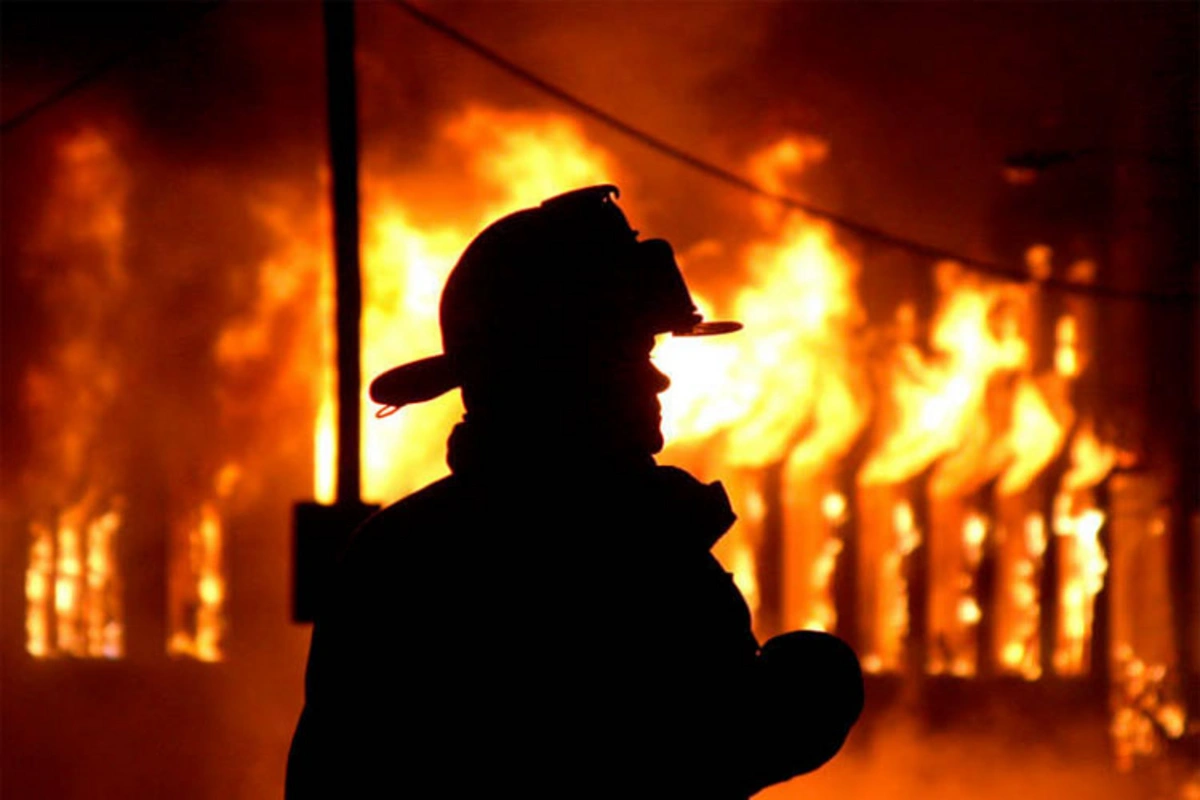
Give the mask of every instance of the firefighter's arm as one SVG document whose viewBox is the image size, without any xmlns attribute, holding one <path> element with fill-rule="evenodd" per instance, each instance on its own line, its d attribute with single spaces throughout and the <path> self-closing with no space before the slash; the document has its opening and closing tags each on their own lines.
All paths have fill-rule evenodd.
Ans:
<svg viewBox="0 0 1200 800">
<path fill-rule="evenodd" d="M 857 656 L 849 646 L 835 636 L 813 631 L 797 631 L 774 637 L 765 643 L 757 659 L 753 684 L 757 708 L 751 712 L 753 733 L 746 742 L 749 771 L 747 789 L 752 793 L 768 786 L 814 770 L 830 760 L 840 750 L 863 708 L 863 679 Z"/>
</svg>

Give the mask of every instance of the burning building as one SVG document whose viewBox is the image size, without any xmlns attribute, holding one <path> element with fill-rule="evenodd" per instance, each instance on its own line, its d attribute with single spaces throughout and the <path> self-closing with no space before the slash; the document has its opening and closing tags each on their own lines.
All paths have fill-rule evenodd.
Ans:
<svg viewBox="0 0 1200 800">
<path fill-rule="evenodd" d="M 574 114 L 423 29 L 391 4 L 363 4 L 359 11 L 364 376 L 437 351 L 439 290 L 461 249 L 487 221 L 576 185 L 618 183 L 634 226 L 672 239 L 704 311 L 745 321 L 744 335 L 655 353 L 674 386 L 664 397 L 665 461 L 726 483 L 741 520 L 717 552 L 751 604 L 759 637 L 798 627 L 833 631 L 853 642 L 869 674 L 867 716 L 838 761 L 763 796 L 997 796 L 1192 797 L 1200 790 L 1196 698 L 1200 660 L 1196 311 L 1195 11 L 1181 6 L 1046 7 L 620 6 L 578 6 L 566 13 L 520 5 L 452 5 L 444 15 L 510 55 L 758 185 L 903 236 L 869 238 L 826 218 L 722 186 Z M 230 6 L 196 19 L 176 7 L 140 16 L 121 6 L 68 14 L 65 31 L 31 10 L 9 18 L 5 121 L 56 81 L 38 71 L 98 28 L 143 46 L 101 83 L 4 131 L 3 340 L 3 779 L 16 797 L 277 795 L 300 698 L 307 630 L 290 622 L 290 513 L 294 500 L 334 501 L 337 448 L 331 225 L 325 157 L 320 6 Z M 386 503 L 444 474 L 444 438 L 462 410 L 455 395 L 377 421 L 363 408 L 362 494 Z M 1060 156 L 1020 175 L 1032 183 L 1005 184 L 1000 166 L 1032 145 Z M 1003 278 L 951 257 L 957 251 L 1013 267 Z M 951 254 L 914 253 L 897 239 L 939 242 Z"/>
</svg>

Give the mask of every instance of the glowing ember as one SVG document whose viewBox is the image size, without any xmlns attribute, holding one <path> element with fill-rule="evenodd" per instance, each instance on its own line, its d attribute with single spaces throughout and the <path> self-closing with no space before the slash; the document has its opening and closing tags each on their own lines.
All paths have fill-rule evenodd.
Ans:
<svg viewBox="0 0 1200 800">
<path fill-rule="evenodd" d="M 1116 751 L 1118 767 L 1124 771 L 1132 770 L 1136 757 L 1152 756 L 1162 752 L 1168 740 L 1180 739 L 1187 732 L 1188 722 L 1186 710 L 1178 698 L 1178 678 L 1163 664 L 1148 664 L 1138 658 L 1126 643 L 1115 648 L 1114 657 L 1115 676 L 1114 711 L 1110 729 Z"/>
</svg>

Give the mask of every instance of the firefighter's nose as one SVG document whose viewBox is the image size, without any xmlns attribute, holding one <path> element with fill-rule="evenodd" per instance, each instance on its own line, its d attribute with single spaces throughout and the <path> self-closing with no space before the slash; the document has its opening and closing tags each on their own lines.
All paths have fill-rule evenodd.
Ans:
<svg viewBox="0 0 1200 800">
<path fill-rule="evenodd" d="M 650 368 L 655 393 L 660 393 L 665 391 L 671 386 L 671 381 L 669 377 L 655 366 L 651 363 Z"/>
</svg>

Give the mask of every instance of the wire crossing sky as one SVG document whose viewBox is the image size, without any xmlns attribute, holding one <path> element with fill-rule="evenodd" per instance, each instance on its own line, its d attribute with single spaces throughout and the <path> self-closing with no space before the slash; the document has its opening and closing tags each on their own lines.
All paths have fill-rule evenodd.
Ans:
<svg viewBox="0 0 1200 800">
<path fill-rule="evenodd" d="M 825 221 L 863 239 L 908 252 L 933 261 L 953 261 L 972 271 L 1007 281 L 1026 282 L 1032 280 L 1024 269 L 955 252 L 939 246 L 909 238 L 761 186 L 742 175 L 706 160 L 626 121 L 528 70 L 406 0 L 391 0 L 394 6 L 408 13 L 418 22 L 519 80 L 613 130 L 663 155 L 725 184 Z M 197 7 L 197 12 L 174 29 L 162 35 L 149 37 L 122 51 L 110 56 L 48 95 L 0 123 L 0 134 L 10 134 L 40 114 L 102 78 L 135 55 L 164 40 L 181 35 L 223 4 L 225 0 L 215 0 Z M 1105 299 L 1166 303 L 1196 302 L 1196 294 L 1150 290 L 1126 290 L 1107 286 L 1048 277 L 1037 282 L 1039 286 L 1048 290 Z"/>
<path fill-rule="evenodd" d="M 771 191 L 738 174 L 688 152 L 602 109 L 519 65 L 406 0 L 391 0 L 395 6 L 407 12 L 419 22 L 520 80 L 614 130 L 662 154 L 724 183 L 828 222 L 862 238 L 916 254 L 937 261 L 953 261 L 972 271 L 1011 281 L 1026 282 L 1032 279 L 1024 270 L 954 252 L 938 246 L 905 237 L 815 206 L 790 196 Z M 1193 302 L 1195 295 L 1147 290 L 1129 291 L 1106 286 L 1062 280 L 1050 277 L 1037 282 L 1044 289 L 1108 299 L 1121 299 L 1165 303 Z"/>
</svg>

